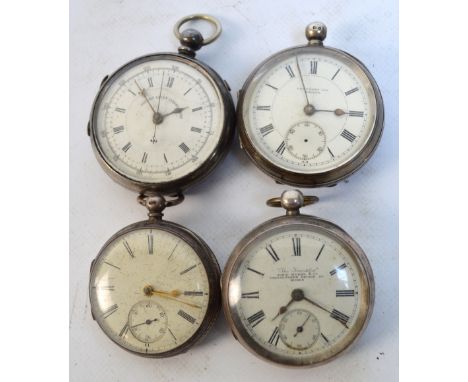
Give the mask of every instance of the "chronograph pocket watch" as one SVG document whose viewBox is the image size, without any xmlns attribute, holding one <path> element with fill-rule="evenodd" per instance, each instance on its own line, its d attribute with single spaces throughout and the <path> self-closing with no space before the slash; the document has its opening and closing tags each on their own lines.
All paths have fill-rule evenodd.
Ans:
<svg viewBox="0 0 468 382">
<path fill-rule="evenodd" d="M 235 338 L 247 349 L 262 359 L 285 366 L 317 366 L 332 360 L 352 345 L 364 330 L 372 313 L 374 298 L 374 284 L 372 270 L 363 250 L 344 230 L 330 222 L 316 217 L 300 214 L 299 208 L 317 201 L 317 197 L 305 196 L 298 190 L 284 191 L 280 198 L 269 199 L 267 205 L 286 208 L 286 216 L 274 218 L 258 226 L 241 240 L 234 250 L 226 265 L 222 278 L 222 293 L 224 313 Z"/>
<path fill-rule="evenodd" d="M 206 334 L 216 319 L 221 308 L 220 287 L 220 269 L 215 257 L 206 243 L 191 231 L 175 223 L 162 220 L 162 211 L 167 207 L 180 203 L 183 199 L 182 195 L 168 199 L 155 191 L 139 197 L 139 201 L 149 209 L 148 220 L 127 226 L 111 237 L 104 245 L 91 266 L 89 288 L 92 315 L 106 335 L 119 346 L 137 355 L 158 358 L 173 356 L 186 351 Z"/>
<path fill-rule="evenodd" d="M 195 51 L 217 39 L 221 32 L 221 26 L 218 20 L 209 15 L 192 15 L 183 18 L 176 23 L 173 31 L 181 44 L 178 53 L 156 53 L 137 58 L 124 65 L 111 75 L 104 78 L 92 107 L 88 130 L 96 157 L 106 173 L 123 186 L 140 192 L 149 189 L 168 194 L 179 192 L 208 175 L 225 155 L 233 136 L 235 113 L 229 86 L 213 69 L 195 58 Z M 214 34 L 206 39 L 195 29 L 179 30 L 183 24 L 194 20 L 206 20 L 215 26 Z"/>
<path fill-rule="evenodd" d="M 376 82 L 364 64 L 346 52 L 322 45 L 328 31 L 324 24 L 316 22 L 306 26 L 307 45 L 286 49 L 268 58 L 257 67 L 246 81 L 239 93 L 237 113 L 239 134 L 242 147 L 257 167 L 280 183 L 303 187 L 332 186 L 345 179 L 364 165 L 376 149 L 383 130 L 384 112 L 382 97 Z"/>
</svg>

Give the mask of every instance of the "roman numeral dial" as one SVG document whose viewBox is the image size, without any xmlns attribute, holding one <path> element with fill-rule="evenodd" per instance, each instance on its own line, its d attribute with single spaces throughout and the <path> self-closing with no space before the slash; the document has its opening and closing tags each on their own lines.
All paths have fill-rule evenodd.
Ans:
<svg viewBox="0 0 468 382">
<path fill-rule="evenodd" d="M 213 157 L 224 130 L 224 103 L 220 90 L 204 71 L 182 61 L 155 58 L 119 71 L 115 78 L 108 79 L 110 86 L 102 89 L 103 94 L 99 99 L 99 105 L 96 109 L 93 127 L 99 148 L 99 152 L 113 169 L 126 178 L 146 183 L 162 183 L 179 179 L 192 173 Z"/>
<path fill-rule="evenodd" d="M 275 227 L 258 235 L 242 253 L 238 272 L 229 276 L 234 281 L 229 290 L 229 298 L 239 316 L 239 321 L 256 343 L 266 351 L 279 355 L 318 356 L 338 347 L 351 336 L 361 311 L 368 303 L 366 296 L 361 296 L 362 286 L 366 280 L 362 278 L 362 271 L 356 261 L 354 252 L 343 246 L 342 242 L 317 228 L 306 228 L 293 226 Z"/>
<path fill-rule="evenodd" d="M 120 345 L 135 352 L 145 354 L 156 354 L 172 350 L 188 341 L 199 330 L 207 315 L 212 291 L 207 270 L 199 254 L 185 240 L 174 233 L 154 226 L 146 227 L 136 227 L 123 232 L 107 244 L 93 263 L 90 280 L 90 295 L 92 315 L 109 337 Z M 246 290 L 246 299 L 259 300 L 260 290 Z M 157 87 L 156 80 L 153 85 Z"/>
<path fill-rule="evenodd" d="M 265 63 L 261 73 L 247 88 L 243 100 L 243 125 L 253 146 L 246 145 L 249 152 L 255 150 L 259 156 L 283 170 L 301 174 L 319 174 L 334 170 L 347 162 L 366 145 L 374 127 L 375 95 L 368 81 L 344 59 L 308 53 L 291 54 L 283 53 L 284 59 Z"/>
</svg>

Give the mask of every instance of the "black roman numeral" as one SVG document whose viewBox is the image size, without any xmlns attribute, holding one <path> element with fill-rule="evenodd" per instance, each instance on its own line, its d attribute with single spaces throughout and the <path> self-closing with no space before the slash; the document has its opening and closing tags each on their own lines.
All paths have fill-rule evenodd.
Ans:
<svg viewBox="0 0 468 382">
<path fill-rule="evenodd" d="M 260 311 L 247 318 L 248 323 L 252 326 L 252 328 L 256 326 L 260 323 L 265 319 L 265 315 L 262 309 Z"/>
<path fill-rule="evenodd" d="M 142 163 L 146 163 L 147 161 L 148 156 L 147 152 L 144 152 L 144 153 L 141 160 Z"/>
<path fill-rule="evenodd" d="M 364 112 L 360 111 L 349 111 L 349 113 L 348 113 L 350 117 L 362 117 L 364 116 Z"/>
<path fill-rule="evenodd" d="M 335 157 L 333 153 L 329 147 L 327 147 L 328 151 L 333 158 Z"/>
<path fill-rule="evenodd" d="M 271 244 L 266 247 L 266 250 L 271 257 L 272 257 L 275 262 L 279 261 L 279 258 L 276 252 L 272 246 Z"/>
<path fill-rule="evenodd" d="M 129 328 L 129 326 L 128 322 L 127 322 L 122 329 L 119 334 L 120 337 L 124 337 L 127 333 Z"/>
<path fill-rule="evenodd" d="M 271 106 L 257 106 L 256 109 L 259 110 L 265 111 L 269 111 L 271 110 Z"/>
<path fill-rule="evenodd" d="M 119 107 L 115 108 L 115 111 L 122 113 L 125 113 L 126 111 L 126 109 L 122 108 L 117 108 Z"/>
<path fill-rule="evenodd" d="M 292 238 L 293 246 L 294 256 L 301 256 L 301 238 L 297 237 L 298 238 Z"/>
<path fill-rule="evenodd" d="M 118 310 L 118 305 L 116 304 L 114 304 L 102 313 L 102 318 L 105 319 Z"/>
<path fill-rule="evenodd" d="M 333 309 L 331 314 L 330 316 L 334 319 L 340 322 L 346 326 L 349 320 L 349 317 L 345 314 L 335 309 Z"/>
<path fill-rule="evenodd" d="M 272 333 L 268 341 L 268 343 L 272 344 L 273 345 L 277 346 L 280 337 L 279 332 L 279 328 L 277 327 L 276 326 Z"/>
<path fill-rule="evenodd" d="M 340 72 L 341 68 L 339 68 L 335 73 L 331 79 L 331 80 L 335 80 L 334 79 L 338 74 Z"/>
<path fill-rule="evenodd" d="M 345 128 L 340 135 L 344 138 L 348 140 L 349 142 L 353 142 L 356 138 L 356 136 L 347 130 Z"/>
<path fill-rule="evenodd" d="M 179 147 L 184 153 L 188 153 L 186 152 L 190 151 L 190 149 L 183 141 L 179 146 Z"/>
<path fill-rule="evenodd" d="M 359 90 L 356 86 L 355 88 L 349 90 L 345 92 L 346 97 L 347 96 Z"/>
<path fill-rule="evenodd" d="M 179 310 L 177 314 L 192 324 L 194 324 L 196 320 L 196 319 L 189 314 L 182 310 Z"/>
<path fill-rule="evenodd" d="M 148 80 L 149 87 L 153 87 L 154 85 L 153 86 L 153 81 L 151 77 L 150 77 L 146 80 Z"/>
<path fill-rule="evenodd" d="M 336 274 L 337 272 L 337 270 L 341 270 L 347 267 L 347 265 L 345 264 L 343 264 L 341 265 L 329 272 L 332 276 Z"/>
<path fill-rule="evenodd" d="M 255 291 L 255 292 L 242 293 L 241 297 L 244 298 L 254 298 L 259 299 L 259 291 Z"/>
<path fill-rule="evenodd" d="M 322 333 L 321 334 L 322 338 L 328 343 L 329 343 L 329 341 L 327 337 Z"/>
<path fill-rule="evenodd" d="M 285 68 L 288 73 L 290 77 L 291 78 L 295 77 L 295 75 L 290 65 L 287 65 Z"/>
<path fill-rule="evenodd" d="M 114 127 L 113 130 L 114 134 L 118 134 L 124 131 L 124 126 L 116 126 L 118 127 Z"/>
<path fill-rule="evenodd" d="M 270 84 L 266 83 L 265 85 L 270 87 L 271 88 L 275 90 L 278 90 L 278 88 Z"/>
<path fill-rule="evenodd" d="M 323 250 L 325 246 L 325 244 L 323 244 L 319 251 L 317 256 L 316 257 L 315 261 L 318 261 L 319 258 L 322 253 Z"/>
<path fill-rule="evenodd" d="M 201 133 L 202 129 L 201 131 L 201 128 L 195 127 L 191 127 L 191 131 L 199 133 Z"/>
<path fill-rule="evenodd" d="M 187 273 L 191 270 L 195 268 L 197 265 L 195 264 L 181 272 L 180 271 L 180 275 L 183 275 Z"/>
<path fill-rule="evenodd" d="M 127 251 L 132 258 L 134 258 L 134 254 L 127 241 L 125 240 L 124 239 L 123 244 L 124 246 Z"/>
<path fill-rule="evenodd" d="M 249 269 L 250 271 L 262 276 L 264 276 L 264 273 L 258 271 L 249 267 L 247 267 L 248 271 Z"/>
<path fill-rule="evenodd" d="M 193 89 L 191 88 L 189 88 L 183 95 L 185 96 L 187 94 Z"/>
<path fill-rule="evenodd" d="M 192 108 L 192 112 L 196 112 L 197 111 L 202 110 L 202 107 L 198 107 L 193 109 Z"/>
<path fill-rule="evenodd" d="M 148 251 L 149 255 L 153 255 L 154 253 L 154 236 L 151 234 L 149 234 L 148 237 Z"/>
<path fill-rule="evenodd" d="M 276 150 L 277 153 L 281 155 L 284 153 L 285 149 L 286 145 L 285 147 L 285 143 L 283 140 L 282 142 L 278 147 Z"/>
<path fill-rule="evenodd" d="M 274 130 L 274 128 L 272 124 L 270 124 L 260 128 L 260 131 L 263 137 L 267 136 L 270 133 Z"/>
<path fill-rule="evenodd" d="M 132 146 L 131 142 L 129 142 L 124 146 L 122 147 L 122 151 L 124 151 L 126 153 Z"/>
<path fill-rule="evenodd" d="M 311 74 L 317 74 L 317 70 L 318 62 L 316 61 L 311 61 L 310 64 L 310 68 Z"/>
<path fill-rule="evenodd" d="M 187 296 L 203 296 L 204 291 L 184 291 L 184 295 Z"/>
<path fill-rule="evenodd" d="M 355 291 L 353 290 L 336 290 L 336 297 L 353 297 L 355 295 Z"/>
<path fill-rule="evenodd" d="M 169 77 L 167 81 L 166 85 L 168 88 L 172 88 L 174 81 L 174 77 Z"/>
</svg>

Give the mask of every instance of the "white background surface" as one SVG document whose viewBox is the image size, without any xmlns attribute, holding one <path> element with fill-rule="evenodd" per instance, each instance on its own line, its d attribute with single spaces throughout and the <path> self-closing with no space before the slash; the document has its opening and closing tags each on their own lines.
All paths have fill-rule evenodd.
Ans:
<svg viewBox="0 0 468 382">
<path fill-rule="evenodd" d="M 215 381 L 260 380 L 281 381 L 285 379 L 327 381 L 396 381 L 398 373 L 398 10 L 395 1 L 231 1 L 79 0 L 70 3 L 70 322 L 70 375 L 72 381 Z M 347 182 L 333 188 L 308 191 L 322 198 L 320 203 L 303 211 L 335 222 L 353 236 L 368 254 L 376 280 L 376 301 L 373 316 L 365 333 L 350 351 L 332 363 L 315 369 L 295 370 L 279 368 L 255 358 L 233 339 L 222 314 L 205 340 L 185 354 L 166 360 L 143 359 L 121 350 L 108 339 L 91 318 L 87 291 L 89 266 L 104 242 L 120 228 L 146 217 L 145 210 L 136 203 L 136 194 L 117 185 L 101 170 L 94 157 L 86 130 L 90 108 L 101 79 L 129 60 L 144 54 L 161 51 L 176 51 L 178 43 L 172 33 L 173 24 L 182 16 L 201 12 L 212 14 L 221 20 L 224 30 L 219 40 L 201 50 L 197 57 L 212 66 L 231 86 L 234 99 L 244 80 L 259 62 L 281 49 L 305 43 L 303 31 L 306 24 L 317 19 L 328 25 L 327 44 L 347 51 L 362 60 L 376 78 L 384 98 L 386 118 L 385 130 L 379 148 L 367 165 Z M 209 178 L 189 190 L 182 205 L 167 210 L 165 217 L 195 231 L 209 244 L 223 268 L 232 249 L 245 234 L 263 221 L 278 215 L 282 211 L 266 207 L 264 203 L 267 198 L 279 195 L 285 186 L 277 185 L 250 163 L 235 141 L 226 159 Z"/>
</svg>

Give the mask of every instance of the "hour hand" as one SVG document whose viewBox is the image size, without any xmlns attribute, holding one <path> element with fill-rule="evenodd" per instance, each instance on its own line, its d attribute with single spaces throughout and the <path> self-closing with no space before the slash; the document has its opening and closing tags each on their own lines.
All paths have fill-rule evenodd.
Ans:
<svg viewBox="0 0 468 382">
<path fill-rule="evenodd" d="M 165 114 L 162 114 L 162 117 L 165 117 L 172 114 L 178 114 L 182 112 L 183 110 L 187 109 L 187 107 L 181 108 L 177 107 L 179 108 L 176 108 L 170 112 Z"/>
</svg>

